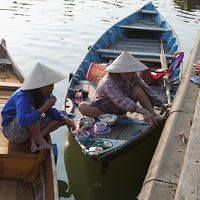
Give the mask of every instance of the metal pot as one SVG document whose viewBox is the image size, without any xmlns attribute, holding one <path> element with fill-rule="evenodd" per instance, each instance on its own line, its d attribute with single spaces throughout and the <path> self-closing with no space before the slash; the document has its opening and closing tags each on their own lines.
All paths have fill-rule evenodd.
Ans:
<svg viewBox="0 0 200 200">
<path fill-rule="evenodd" d="M 93 128 L 95 121 L 95 119 L 90 117 L 84 117 L 80 119 L 79 127 L 81 128 L 88 129 Z"/>
</svg>

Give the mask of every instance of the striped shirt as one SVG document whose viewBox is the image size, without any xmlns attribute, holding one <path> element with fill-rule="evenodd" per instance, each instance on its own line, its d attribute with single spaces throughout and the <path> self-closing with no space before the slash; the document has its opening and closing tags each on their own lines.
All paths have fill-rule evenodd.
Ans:
<svg viewBox="0 0 200 200">
<path fill-rule="evenodd" d="M 92 106 L 95 106 L 102 110 L 103 112 L 108 113 L 119 114 L 123 114 L 127 112 L 135 112 L 136 109 L 138 105 L 137 106 L 137 101 L 131 97 L 131 92 L 134 86 L 139 86 L 146 94 L 150 101 L 153 106 L 158 106 L 163 103 L 162 101 L 154 91 L 141 79 L 138 75 L 133 77 L 131 81 L 124 81 L 121 79 L 119 74 L 115 74 L 107 73 L 102 79 L 99 83 L 97 87 L 95 98 L 91 101 Z"/>
</svg>

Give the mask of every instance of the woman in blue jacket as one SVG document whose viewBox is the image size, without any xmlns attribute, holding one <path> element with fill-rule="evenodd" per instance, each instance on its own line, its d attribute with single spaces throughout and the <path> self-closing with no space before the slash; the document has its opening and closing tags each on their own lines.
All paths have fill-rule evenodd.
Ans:
<svg viewBox="0 0 200 200">
<path fill-rule="evenodd" d="M 42 64 L 38 63 L 28 77 L 24 82 L 21 88 L 13 93 L 6 104 L 1 113 L 2 117 L 2 132 L 7 139 L 11 142 L 19 144 L 31 139 L 31 151 L 35 152 L 33 151 L 49 148 L 48 144 L 44 138 L 44 136 L 55 130 L 61 126 L 66 125 L 74 129 L 76 128 L 74 121 L 65 116 L 62 112 L 53 107 L 56 102 L 56 97 L 52 95 L 55 83 L 65 78 L 65 75 L 46 66 Z"/>
</svg>

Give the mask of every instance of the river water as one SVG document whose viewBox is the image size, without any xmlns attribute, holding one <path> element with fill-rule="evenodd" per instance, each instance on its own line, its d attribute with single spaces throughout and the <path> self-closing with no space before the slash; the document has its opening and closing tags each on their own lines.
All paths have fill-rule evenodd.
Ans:
<svg viewBox="0 0 200 200">
<path fill-rule="evenodd" d="M 122 18 L 130 14 L 149 1 L 141 0 L 0 0 L 0 38 L 5 38 L 10 53 L 25 76 L 30 72 L 37 62 L 40 62 L 68 74 L 75 71 L 84 57 L 87 51 L 87 47 L 95 42 L 106 29 Z M 185 53 L 184 64 L 185 67 L 194 42 L 195 35 L 200 28 L 200 0 L 153 0 L 152 2 L 156 5 L 163 16 L 170 24 L 177 34 L 181 44 L 182 49 Z M 63 152 L 66 128 L 61 128 L 52 135 L 53 142 L 57 143 L 59 154 L 57 166 L 57 175 L 59 180 L 67 182 L 67 177 L 63 160 Z M 64 99 L 64 95 L 69 81 L 67 79 L 56 84 L 54 94 L 58 97 L 57 107 L 61 108 Z M 74 196 L 68 197 L 64 193 L 60 199 L 72 200 Z"/>
</svg>

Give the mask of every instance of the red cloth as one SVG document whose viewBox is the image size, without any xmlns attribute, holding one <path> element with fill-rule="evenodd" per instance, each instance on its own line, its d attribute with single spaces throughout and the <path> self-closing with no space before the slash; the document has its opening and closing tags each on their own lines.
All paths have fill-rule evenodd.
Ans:
<svg viewBox="0 0 200 200">
<path fill-rule="evenodd" d="M 140 76 L 147 85 L 150 85 L 154 82 L 160 79 L 166 75 L 167 73 L 168 75 L 168 71 L 167 70 L 160 72 L 154 72 L 150 70 L 152 69 L 148 69 L 144 71 L 140 74 Z"/>
</svg>

